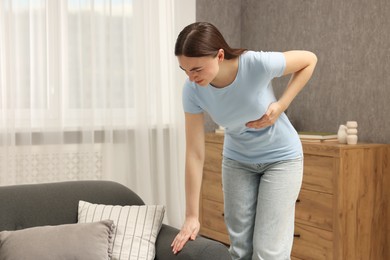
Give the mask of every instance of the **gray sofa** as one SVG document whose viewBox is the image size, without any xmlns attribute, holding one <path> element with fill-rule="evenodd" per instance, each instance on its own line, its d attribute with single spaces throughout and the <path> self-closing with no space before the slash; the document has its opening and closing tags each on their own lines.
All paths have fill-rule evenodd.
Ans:
<svg viewBox="0 0 390 260">
<path fill-rule="evenodd" d="M 93 203 L 117 205 L 145 205 L 140 197 L 128 188 L 118 183 L 107 181 L 73 181 L 69 182 L 6 186 L 0 187 L 0 231 L 7 230 L 17 230 L 35 226 L 54 225 L 77 223 L 78 211 L 78 205 L 79 199 Z M 224 260 L 231 259 L 226 246 L 220 243 L 200 236 L 195 241 L 189 241 L 181 252 L 176 255 L 172 253 L 170 245 L 177 234 L 179 230 L 170 226 L 163 224 L 156 242 L 156 259 L 160 260 L 177 259 L 189 260 L 193 259 L 202 260 Z"/>
</svg>

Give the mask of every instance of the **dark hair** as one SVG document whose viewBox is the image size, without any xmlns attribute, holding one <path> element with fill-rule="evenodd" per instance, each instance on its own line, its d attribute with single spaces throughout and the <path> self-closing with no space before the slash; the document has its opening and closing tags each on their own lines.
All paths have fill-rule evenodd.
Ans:
<svg viewBox="0 0 390 260">
<path fill-rule="evenodd" d="M 210 23 L 204 22 L 197 22 L 191 24 L 187 26 L 180 32 L 176 41 L 175 48 L 175 55 L 178 56 L 182 55 L 190 57 L 216 56 L 219 50 L 219 49 L 223 49 L 225 54 L 225 59 L 229 60 L 237 57 L 241 55 L 247 49 L 234 49 L 229 46 L 220 32 L 215 26 Z"/>
</svg>

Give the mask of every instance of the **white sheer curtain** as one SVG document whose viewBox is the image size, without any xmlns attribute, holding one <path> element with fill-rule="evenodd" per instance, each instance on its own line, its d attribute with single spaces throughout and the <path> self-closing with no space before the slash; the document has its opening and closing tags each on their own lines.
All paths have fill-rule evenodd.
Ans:
<svg viewBox="0 0 390 260">
<path fill-rule="evenodd" d="M 183 77 L 177 75 L 177 62 L 173 54 L 174 41 L 180 28 L 195 19 L 195 0 L 139 0 L 0 0 L 0 185 L 87 179 L 106 179 L 120 182 L 134 190 L 149 204 L 163 204 L 167 206 L 166 222 L 178 226 L 183 221 L 184 205 L 184 137 L 183 114 L 181 106 L 181 88 Z"/>
</svg>

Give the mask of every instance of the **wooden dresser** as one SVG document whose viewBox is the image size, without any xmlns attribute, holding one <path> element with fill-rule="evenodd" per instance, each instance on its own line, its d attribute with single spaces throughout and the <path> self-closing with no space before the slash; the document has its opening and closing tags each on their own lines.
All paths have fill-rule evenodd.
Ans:
<svg viewBox="0 0 390 260">
<path fill-rule="evenodd" d="M 305 259 L 319 260 L 323 259 L 346 260 L 379 260 L 390 259 L 390 145 L 369 144 L 346 145 L 327 143 L 303 143 L 304 155 L 304 174 L 302 188 L 296 204 L 295 232 L 292 259 Z M 221 170 L 223 135 L 206 134 L 206 154 L 201 195 L 200 210 L 201 229 L 200 234 L 228 244 L 229 240 L 224 222 Z"/>
</svg>

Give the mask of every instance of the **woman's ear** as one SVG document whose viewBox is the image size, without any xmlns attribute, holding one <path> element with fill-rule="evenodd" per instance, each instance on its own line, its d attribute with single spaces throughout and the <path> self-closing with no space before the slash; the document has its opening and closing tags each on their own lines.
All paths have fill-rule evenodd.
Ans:
<svg viewBox="0 0 390 260">
<path fill-rule="evenodd" d="M 223 49 L 219 49 L 218 51 L 217 58 L 218 56 L 218 61 L 221 62 L 224 60 L 224 50 Z"/>
</svg>

